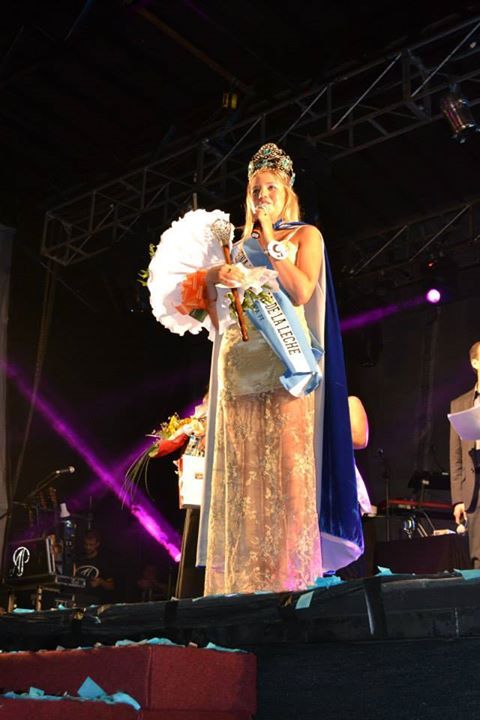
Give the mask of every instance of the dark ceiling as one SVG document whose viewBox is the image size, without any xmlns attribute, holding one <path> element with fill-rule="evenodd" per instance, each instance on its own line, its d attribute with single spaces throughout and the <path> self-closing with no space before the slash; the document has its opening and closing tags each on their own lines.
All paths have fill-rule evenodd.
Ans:
<svg viewBox="0 0 480 720">
<path fill-rule="evenodd" d="M 355 3 L 344 0 L 282 4 L 277 2 L 166 0 L 71 0 L 43 2 L 20 0 L 0 4 L 0 185 L 3 191 L 2 214 L 34 200 L 45 208 L 161 155 L 175 142 L 185 143 L 205 133 L 208 124 L 225 122 L 230 111 L 222 108 L 223 92 L 236 92 L 239 98 L 235 121 L 279 98 L 342 73 L 476 14 L 477 3 L 428 2 L 404 3 L 383 0 Z M 363 193 L 365 174 L 383 186 L 388 173 L 390 189 L 416 212 L 425 207 L 425 193 L 413 193 L 405 183 L 400 188 L 385 169 L 396 162 L 395 149 L 367 154 L 346 180 L 344 175 L 333 187 L 331 195 L 346 194 L 353 214 L 375 214 L 381 223 L 388 220 L 387 213 Z M 406 143 L 407 163 L 425 168 L 425 141 L 421 136 Z"/>
</svg>

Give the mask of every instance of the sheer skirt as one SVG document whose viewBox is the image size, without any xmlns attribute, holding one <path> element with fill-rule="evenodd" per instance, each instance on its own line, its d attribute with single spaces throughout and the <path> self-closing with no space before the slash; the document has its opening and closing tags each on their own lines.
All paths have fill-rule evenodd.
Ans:
<svg viewBox="0 0 480 720">
<path fill-rule="evenodd" d="M 314 451 L 314 395 L 296 399 L 281 387 L 278 379 L 283 367 L 258 333 L 250 326 L 251 340 L 243 345 L 235 328 L 225 339 L 219 371 L 221 386 L 217 414 L 212 486 L 212 501 L 210 509 L 205 594 L 218 594 L 240 592 L 298 590 L 313 584 L 322 571 L 320 543 L 317 511 Z"/>
</svg>

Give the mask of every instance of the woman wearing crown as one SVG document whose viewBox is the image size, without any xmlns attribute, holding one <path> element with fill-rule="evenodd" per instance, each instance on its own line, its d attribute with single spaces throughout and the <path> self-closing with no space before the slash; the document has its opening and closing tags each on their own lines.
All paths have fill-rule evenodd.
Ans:
<svg viewBox="0 0 480 720">
<path fill-rule="evenodd" d="M 292 187 L 294 176 L 291 158 L 271 142 L 261 147 L 249 163 L 244 236 L 232 249 L 233 265 L 216 261 L 186 279 L 183 286 L 195 284 L 195 294 L 216 325 L 213 345 L 207 430 L 205 486 L 199 536 L 198 565 L 206 565 L 205 594 L 218 594 L 242 592 L 300 590 L 310 586 L 327 571 L 344 567 L 359 556 L 363 547 L 356 486 L 343 356 L 334 293 L 323 240 L 318 229 L 300 221 L 298 198 Z M 255 296 L 245 312 L 249 341 L 244 342 L 238 325 L 218 321 L 223 289 L 241 286 L 245 271 L 261 267 L 277 273 L 278 287 Z M 165 267 L 165 257 L 157 265 Z"/>
<path fill-rule="evenodd" d="M 322 236 L 316 227 L 299 222 L 299 202 L 292 186 L 294 177 L 291 159 L 272 142 L 258 150 L 249 165 L 244 236 L 232 252 L 234 263 L 250 266 L 267 265 L 277 272 L 280 289 L 247 311 L 248 342 L 242 342 L 239 328 L 233 324 L 215 341 L 211 384 L 216 390 L 209 415 L 207 461 L 209 484 L 203 508 L 199 555 L 206 563 L 206 594 L 239 592 L 297 590 L 311 586 L 326 571 L 347 564 L 360 553 L 362 542 L 358 513 L 342 351 L 335 308 L 331 308 L 337 325 L 332 361 L 340 366 L 329 380 L 337 385 L 336 398 L 326 397 L 332 390 L 325 386 L 324 348 L 330 354 L 325 335 L 325 311 L 334 294 L 326 301 L 327 273 Z M 234 265 L 221 264 L 208 269 L 206 279 L 211 298 L 217 284 L 233 286 L 241 281 L 241 270 Z M 330 503 L 337 502 L 330 482 L 338 483 L 340 499 L 349 517 L 327 517 Z M 337 436 L 333 444 L 327 426 L 333 419 L 326 416 L 326 398 L 329 414 L 334 412 Z M 340 537 L 337 531 L 350 522 L 350 537 Z M 325 511 L 326 526 L 321 527 L 322 503 Z M 335 457 L 335 444 L 342 449 L 340 458 Z"/>
</svg>

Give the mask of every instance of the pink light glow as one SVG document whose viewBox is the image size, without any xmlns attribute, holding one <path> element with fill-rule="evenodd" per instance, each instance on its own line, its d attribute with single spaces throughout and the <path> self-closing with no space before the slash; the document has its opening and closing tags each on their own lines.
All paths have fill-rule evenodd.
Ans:
<svg viewBox="0 0 480 720">
<path fill-rule="evenodd" d="M 174 560 L 178 563 L 180 556 L 179 544 L 180 540 L 179 535 L 161 516 L 140 490 L 137 491 L 135 504 L 122 492 L 123 472 L 119 471 L 120 467 L 126 467 L 123 461 L 116 471 L 110 471 L 95 455 L 88 446 L 84 439 L 63 419 L 59 415 L 53 406 L 44 399 L 41 395 L 37 393 L 35 408 L 50 425 L 53 430 L 80 456 L 100 480 L 105 485 L 116 495 L 137 519 L 145 529 L 158 543 L 162 545 Z M 18 370 L 7 364 L 4 368 L 8 377 L 12 379 L 20 393 L 29 401 L 32 396 L 32 390 Z"/>
<path fill-rule="evenodd" d="M 343 319 L 340 323 L 342 332 L 353 330 L 372 324 L 379 322 L 385 318 L 396 314 L 402 311 L 412 309 L 425 301 L 424 297 L 416 297 L 386 306 L 375 308 Z"/>
<path fill-rule="evenodd" d="M 441 293 L 438 289 L 434 288 L 430 288 L 432 289 L 429 289 L 425 296 L 425 298 L 429 303 L 433 304 L 437 304 L 441 299 Z"/>
</svg>

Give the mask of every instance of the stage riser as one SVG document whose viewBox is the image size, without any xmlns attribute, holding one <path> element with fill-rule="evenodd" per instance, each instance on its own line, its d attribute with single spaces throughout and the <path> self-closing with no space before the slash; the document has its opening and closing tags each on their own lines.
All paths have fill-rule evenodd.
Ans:
<svg viewBox="0 0 480 720">
<path fill-rule="evenodd" d="M 201 646 L 211 642 L 228 647 L 259 646 L 272 643 L 351 642 L 381 639 L 398 639 L 480 637 L 480 580 L 465 581 L 462 577 L 448 575 L 431 577 L 387 576 L 346 583 L 327 589 L 318 589 L 309 595 L 310 606 L 302 609 L 296 607 L 301 593 L 244 596 L 125 605 L 89 609 L 83 614 L 71 610 L 34 613 L 25 616 L 7 615 L 0 617 L 0 646 L 7 650 L 31 649 L 54 649 L 58 644 L 66 647 L 91 646 L 98 642 L 108 645 L 124 639 L 139 640 L 155 636 L 165 637 L 181 645 L 193 642 Z"/>
<path fill-rule="evenodd" d="M 480 639 L 453 641 L 429 640 L 398 642 L 374 642 L 355 644 L 327 643 L 312 645 L 265 646 L 251 649 L 256 652 L 258 661 L 258 712 L 254 720 L 347 720 L 453 720 L 458 717 L 467 720 L 478 720 L 480 713 L 480 685 L 477 671 L 480 654 Z"/>
<path fill-rule="evenodd" d="M 101 702 L 87 701 L 82 702 L 65 700 L 59 701 L 15 699 L 0 699 L 0 717 L 4 720 L 56 720 L 118 720 L 250 720 L 251 716 L 244 713 L 206 711 L 178 711 L 170 709 L 157 711 L 149 710 L 143 710 L 137 711 L 125 704 L 109 705 Z"/>
<path fill-rule="evenodd" d="M 64 700 L 58 701 L 18 699 L 8 699 L 0 698 L 0 717 L 4 720 L 46 720 L 88 720 L 147 720 L 142 713 L 125 704 L 108 705 L 100 702 L 83 702 Z M 162 720 L 159 715 L 155 720 Z"/>
<path fill-rule="evenodd" d="M 221 714 L 236 714 L 246 719 L 256 711 L 256 657 L 248 653 L 230 653 L 192 648 L 180 648 L 155 645 L 129 646 L 28 653 L 0 654 L 0 692 L 13 691 L 18 693 L 25 692 L 32 686 L 42 689 L 46 694 L 60 696 L 66 693 L 75 697 L 86 676 L 91 677 L 109 696 L 120 690 L 132 696 L 144 710 L 159 711 L 173 710 L 188 713 Z"/>
<path fill-rule="evenodd" d="M 358 720 L 390 720 L 396 718 L 427 720 L 462 717 L 466 720 L 477 720 L 480 703 L 480 686 L 475 678 L 480 654 L 480 639 L 452 641 L 430 640 L 399 642 L 373 642 L 354 644 L 333 643 L 268 645 L 248 648 L 257 655 L 258 709 L 254 720 L 337 720 L 342 717 Z M 240 715 L 194 713 L 167 711 L 146 712 L 140 717 L 130 708 L 102 706 L 102 714 L 74 714 L 67 703 L 62 705 L 62 715 L 47 714 L 41 701 L 31 701 L 28 707 L 17 704 L 22 701 L 3 702 L 0 716 L 6 720 L 59 720 L 65 717 L 81 720 L 94 717 L 98 720 L 176 720 L 240 720 Z M 76 713 L 85 712 L 76 705 Z"/>
<path fill-rule="evenodd" d="M 151 629 L 152 633 L 166 637 L 179 644 L 188 645 L 189 641 L 202 646 L 210 642 L 223 646 L 241 648 L 251 645 L 256 646 L 291 643 L 366 642 L 377 639 L 410 639 L 441 638 L 454 640 L 460 638 L 480 638 L 480 610 L 475 608 L 457 610 L 453 608 L 449 611 L 412 611 L 387 615 L 386 634 L 373 636 L 367 621 L 363 619 L 328 617 L 304 623 L 281 624 L 269 626 L 220 627 L 196 628 L 189 630 L 177 630 L 161 627 Z M 132 640 L 141 640 L 152 634 L 144 631 L 136 633 L 127 627 L 116 633 L 107 633 L 73 637 L 71 633 L 42 635 L 38 637 L 12 633 L 2 633 L 2 646 L 6 649 L 21 649 L 25 650 L 54 649 L 59 645 L 66 647 L 77 647 L 101 642 L 108 644 L 127 637 Z"/>
<path fill-rule="evenodd" d="M 209 641 L 229 647 L 242 648 L 255 654 L 258 660 L 258 712 L 254 720 L 300 720 L 352 718 L 356 720 L 390 720 L 395 717 L 410 720 L 434 720 L 460 717 L 464 720 L 479 720 L 480 686 L 476 671 L 480 654 L 480 580 L 447 574 L 436 576 L 381 576 L 364 581 L 354 581 L 324 589 L 317 589 L 307 596 L 297 593 L 209 598 L 198 600 L 91 608 L 82 615 L 70 610 L 18 616 L 0 616 L 0 639 L 3 647 L 52 647 L 56 644 L 91 645 L 98 641 L 110 644 L 119 639 L 140 639 L 157 635 L 185 644 L 192 640 L 202 645 Z M 128 663 L 129 673 L 117 678 L 122 682 L 141 667 L 136 663 Z M 23 681 L 37 681 L 42 678 L 36 668 L 29 678 L 22 672 Z M 219 653 L 218 657 L 228 664 L 230 653 Z M 80 676 L 76 676 L 70 691 L 78 687 Z M 84 674 L 91 674 L 92 666 L 89 662 Z M 179 687 L 176 692 L 183 696 L 186 690 Z M 115 653 L 117 648 L 103 648 Z M 102 677 L 95 678 L 102 686 Z"/>
</svg>

